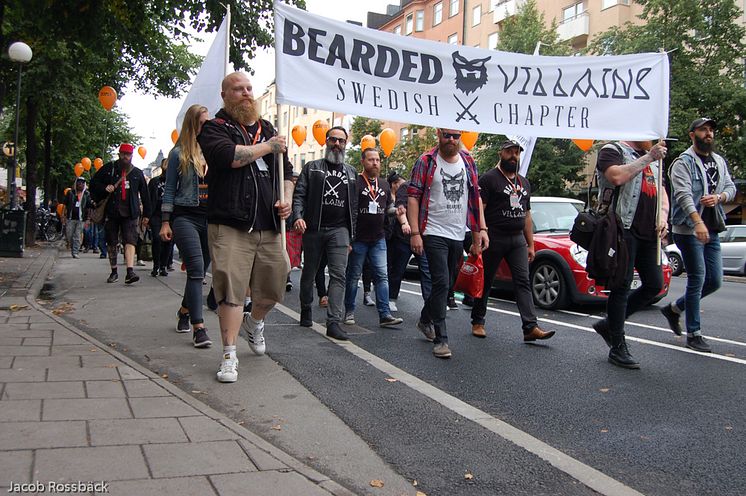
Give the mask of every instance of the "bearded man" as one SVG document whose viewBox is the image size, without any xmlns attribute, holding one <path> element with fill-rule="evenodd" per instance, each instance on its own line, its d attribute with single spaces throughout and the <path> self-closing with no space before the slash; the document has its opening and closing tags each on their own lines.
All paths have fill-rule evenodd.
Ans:
<svg viewBox="0 0 746 496">
<path fill-rule="evenodd" d="M 326 153 L 324 158 L 309 162 L 304 165 L 297 182 L 293 199 L 294 228 L 303 235 L 303 244 L 305 260 L 301 276 L 300 300 L 301 306 L 300 326 L 309 327 L 313 325 L 312 317 L 313 289 L 315 276 L 323 253 L 327 257 L 329 277 L 327 316 L 326 321 L 327 336 L 340 340 L 347 340 L 348 336 L 340 326 L 344 313 L 345 280 L 348 254 L 351 249 L 351 241 L 355 236 L 358 197 L 356 169 L 344 162 L 348 133 L 343 127 L 335 126 L 326 132 Z"/>
<path fill-rule="evenodd" d="M 221 94 L 224 105 L 214 119 L 204 123 L 198 141 L 208 166 L 207 179 L 210 191 L 207 208 L 208 224 L 208 240 L 212 266 L 214 295 L 219 307 L 218 313 L 224 350 L 223 358 L 216 378 L 221 382 L 235 382 L 238 376 L 236 342 L 240 329 L 245 331 L 252 351 L 258 355 L 265 353 L 264 318 L 277 302 L 281 302 L 285 293 L 285 280 L 290 268 L 279 226 L 290 214 L 290 201 L 293 191 L 292 166 L 286 157 L 286 138 L 277 135 L 271 124 L 258 116 L 250 80 L 244 73 L 237 72 L 224 77 Z M 252 292 L 252 311 L 244 316 L 243 303 L 248 288 Z M 278 167 L 284 167 L 284 185 L 279 184 Z M 278 198 L 280 187 L 284 187 L 286 201 L 281 203 Z M 282 153 L 282 164 L 274 162 Z"/>
</svg>

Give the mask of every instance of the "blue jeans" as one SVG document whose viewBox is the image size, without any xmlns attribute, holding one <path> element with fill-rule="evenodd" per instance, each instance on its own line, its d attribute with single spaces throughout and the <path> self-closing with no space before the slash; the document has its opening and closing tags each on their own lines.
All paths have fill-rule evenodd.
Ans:
<svg viewBox="0 0 746 496">
<path fill-rule="evenodd" d="M 172 219 L 173 240 L 179 249 L 180 255 L 186 266 L 187 278 L 184 295 L 181 305 L 189 310 L 191 325 L 200 324 L 204 322 L 202 310 L 202 283 L 211 260 L 208 246 L 207 221 L 206 217 L 185 214 L 177 216 Z M 166 259 L 168 252 L 164 252 L 161 259 Z"/>
<path fill-rule="evenodd" d="M 700 300 L 718 290 L 721 286 L 723 273 L 720 241 L 717 233 L 710 232 L 710 239 L 707 244 L 703 244 L 693 235 L 673 234 L 674 241 L 681 252 L 687 276 L 687 284 L 685 294 L 675 302 L 676 307 L 686 314 L 686 328 L 689 335 L 700 335 Z"/>
<path fill-rule="evenodd" d="M 389 242 L 390 247 L 389 290 L 389 300 L 395 300 L 398 298 L 403 277 L 409 260 L 413 254 L 409 241 L 405 241 L 394 237 Z M 431 292 L 432 285 L 427 258 L 423 252 L 423 256 L 417 256 L 420 278 L 420 283 L 423 300 L 427 300 Z"/>
<path fill-rule="evenodd" d="M 362 273 L 364 263 L 367 258 L 370 262 L 373 273 L 373 282 L 375 286 L 377 310 L 381 318 L 390 315 L 389 300 L 389 289 L 387 269 L 387 250 L 385 238 L 381 238 L 377 241 L 370 243 L 356 241 L 352 242 L 352 250 L 349 255 L 346 273 L 345 308 L 346 313 L 354 312 L 358 282 Z"/>
</svg>

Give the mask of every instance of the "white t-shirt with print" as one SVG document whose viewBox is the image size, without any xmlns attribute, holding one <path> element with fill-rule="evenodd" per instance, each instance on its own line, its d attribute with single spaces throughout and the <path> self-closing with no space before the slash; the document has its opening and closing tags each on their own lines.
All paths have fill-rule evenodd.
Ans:
<svg viewBox="0 0 746 496">
<path fill-rule="evenodd" d="M 436 168 L 430 190 L 427 221 L 423 235 L 440 236 L 449 239 L 462 241 L 465 235 L 468 203 L 468 184 L 466 166 L 460 154 L 456 163 L 449 163 L 438 154 L 436 158 Z"/>
</svg>

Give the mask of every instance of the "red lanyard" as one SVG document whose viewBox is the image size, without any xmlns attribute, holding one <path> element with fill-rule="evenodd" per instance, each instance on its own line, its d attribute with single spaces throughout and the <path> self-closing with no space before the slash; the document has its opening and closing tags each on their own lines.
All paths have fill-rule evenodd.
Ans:
<svg viewBox="0 0 746 496">
<path fill-rule="evenodd" d="M 260 135 L 262 130 L 261 121 L 258 121 L 257 124 L 258 124 L 258 128 L 256 133 L 254 136 L 252 146 L 256 144 Z M 249 135 L 246 129 L 243 125 L 239 123 L 246 137 L 250 136 Z"/>
<path fill-rule="evenodd" d="M 522 186 L 519 175 L 516 172 L 515 180 L 511 181 L 499 166 L 497 167 L 500 172 L 510 184 L 511 188 L 512 189 L 514 193 L 518 193 L 518 186 Z"/>
<path fill-rule="evenodd" d="M 368 195 L 371 199 L 372 201 L 376 201 L 378 194 L 377 195 L 378 183 L 378 178 L 375 178 L 375 190 L 372 186 L 365 174 L 361 174 L 365 181 L 368 187 Z"/>
<path fill-rule="evenodd" d="M 124 170 L 122 170 L 121 187 L 121 199 L 124 200 L 126 199 L 126 174 Z"/>
</svg>

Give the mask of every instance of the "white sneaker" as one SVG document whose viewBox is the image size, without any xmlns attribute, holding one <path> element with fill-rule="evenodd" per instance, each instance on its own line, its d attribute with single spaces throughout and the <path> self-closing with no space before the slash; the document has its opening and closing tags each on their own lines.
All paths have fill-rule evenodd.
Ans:
<svg viewBox="0 0 746 496">
<path fill-rule="evenodd" d="M 376 303 L 372 297 L 370 292 L 364 292 L 364 305 L 367 306 L 375 306 Z"/>
<path fill-rule="evenodd" d="M 217 381 L 224 383 L 232 383 L 237 381 L 238 375 L 237 367 L 239 362 L 236 358 L 231 359 L 229 354 L 224 355 L 224 356 L 219 369 L 217 373 Z"/>
<path fill-rule="evenodd" d="M 355 323 L 354 317 L 354 313 L 346 313 L 345 316 L 344 320 L 344 324 L 349 325 L 354 325 Z"/>
<path fill-rule="evenodd" d="M 398 309 L 396 304 L 396 300 L 390 300 L 389 303 L 389 308 L 391 312 L 398 312 Z"/>
<path fill-rule="evenodd" d="M 147 265 L 144 261 L 140 260 L 137 260 L 136 265 L 139 266 L 145 266 Z"/>
<path fill-rule="evenodd" d="M 266 343 L 263 335 L 264 327 L 264 320 L 257 324 L 256 325 L 253 321 L 250 314 L 244 314 L 243 321 L 241 327 L 246 333 L 248 343 L 252 351 L 259 356 L 264 355 L 266 351 Z"/>
</svg>

